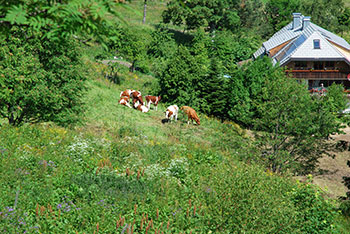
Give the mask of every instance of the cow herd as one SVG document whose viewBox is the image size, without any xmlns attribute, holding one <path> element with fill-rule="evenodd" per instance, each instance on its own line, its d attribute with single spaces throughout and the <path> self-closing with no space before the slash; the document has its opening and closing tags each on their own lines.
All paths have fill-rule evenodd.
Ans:
<svg viewBox="0 0 350 234">
<path fill-rule="evenodd" d="M 153 104 L 154 108 L 157 112 L 157 107 L 160 100 L 161 100 L 161 96 L 156 96 L 146 95 L 145 98 L 145 102 L 144 104 L 143 99 L 140 91 L 129 89 L 125 90 L 120 93 L 120 97 L 119 104 L 138 110 L 144 113 L 148 112 L 150 109 L 150 105 Z M 194 119 L 198 126 L 199 124 L 200 126 L 200 122 L 199 118 L 194 109 L 188 106 L 183 106 L 179 109 L 182 110 L 188 117 L 188 125 L 191 119 L 192 123 Z M 177 121 L 179 110 L 178 106 L 176 105 L 170 105 L 165 112 L 165 118 L 170 121 L 174 120 Z M 132 107 L 130 104 L 130 99 L 132 99 Z"/>
</svg>

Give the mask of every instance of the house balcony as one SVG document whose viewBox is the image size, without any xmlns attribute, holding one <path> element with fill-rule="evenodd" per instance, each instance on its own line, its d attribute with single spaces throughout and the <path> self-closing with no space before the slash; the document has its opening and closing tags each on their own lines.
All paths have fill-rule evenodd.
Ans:
<svg viewBox="0 0 350 234">
<path fill-rule="evenodd" d="M 295 78 L 299 79 L 316 80 L 347 80 L 348 75 L 350 72 L 346 72 L 338 70 L 286 70 L 286 74 L 288 74 Z"/>
</svg>

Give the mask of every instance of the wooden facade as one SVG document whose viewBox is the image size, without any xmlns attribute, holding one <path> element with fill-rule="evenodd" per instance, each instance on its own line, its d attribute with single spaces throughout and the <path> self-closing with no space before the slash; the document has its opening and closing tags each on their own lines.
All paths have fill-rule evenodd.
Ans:
<svg viewBox="0 0 350 234">
<path fill-rule="evenodd" d="M 322 82 L 326 87 L 332 84 L 332 83 L 343 84 L 346 89 L 350 88 L 350 66 L 346 62 L 342 61 L 292 61 L 285 66 L 287 74 L 292 77 L 300 80 L 304 80 L 308 81 L 309 89 L 319 86 Z"/>
</svg>

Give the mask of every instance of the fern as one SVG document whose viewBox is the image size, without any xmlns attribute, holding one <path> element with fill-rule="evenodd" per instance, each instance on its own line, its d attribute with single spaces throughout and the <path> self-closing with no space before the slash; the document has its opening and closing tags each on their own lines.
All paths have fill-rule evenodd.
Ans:
<svg viewBox="0 0 350 234">
<path fill-rule="evenodd" d="M 7 13 L 5 17 L 3 20 L 11 23 L 12 24 L 18 24 L 20 25 L 27 24 L 27 13 L 22 4 L 18 6 L 14 5 Z"/>
</svg>

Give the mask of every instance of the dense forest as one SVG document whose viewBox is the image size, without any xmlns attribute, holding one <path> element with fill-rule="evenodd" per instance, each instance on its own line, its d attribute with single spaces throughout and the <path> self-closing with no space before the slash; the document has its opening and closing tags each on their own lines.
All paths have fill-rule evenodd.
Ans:
<svg viewBox="0 0 350 234">
<path fill-rule="evenodd" d="M 312 176 L 319 171 L 319 159 L 333 156 L 340 149 L 330 136 L 340 134 L 349 121 L 348 116 L 340 113 L 348 106 L 342 85 L 332 85 L 325 96 L 312 96 L 304 85 L 287 76 L 283 68 L 273 65 L 268 57 L 252 60 L 252 55 L 270 36 L 292 21 L 292 12 L 299 12 L 312 18 L 312 22 L 350 40 L 350 2 L 341 0 L 191 0 L 128 0 L 12 0 L 0 3 L 0 189 L 0 232 L 8 233 L 222 233 L 350 233 L 350 195 L 344 194 L 342 199 L 335 199 L 320 188 L 312 184 Z M 159 110 L 150 109 L 146 114 L 118 104 L 120 92 L 129 88 L 141 91 L 142 95 L 162 96 Z M 180 111 L 179 122 L 164 123 L 164 110 L 171 104 L 194 107 L 201 119 L 201 125 L 188 124 L 184 114 Z M 344 175 L 344 184 L 350 188 L 347 175 Z M 307 178 L 303 183 L 296 176 Z"/>
</svg>

